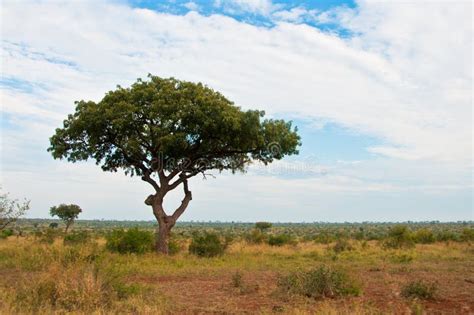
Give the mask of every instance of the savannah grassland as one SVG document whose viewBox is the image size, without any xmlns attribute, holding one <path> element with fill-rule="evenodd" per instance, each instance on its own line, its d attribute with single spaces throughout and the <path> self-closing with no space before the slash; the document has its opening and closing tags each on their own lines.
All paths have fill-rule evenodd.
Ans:
<svg viewBox="0 0 474 315">
<path fill-rule="evenodd" d="M 472 235 L 472 224 L 431 224 L 423 228 L 434 231 L 435 238 L 428 243 L 399 248 L 385 248 L 383 244 L 388 225 L 372 225 L 356 226 L 342 224 L 328 227 L 307 225 L 275 226 L 266 231 L 264 235 L 292 234 L 292 241 L 281 246 L 271 246 L 265 242 L 255 243 L 247 238 L 253 227 L 211 226 L 177 226 L 174 235 L 176 253 L 167 257 L 150 252 L 143 254 L 118 254 L 106 249 L 104 236 L 110 227 L 87 227 L 77 224 L 75 230 L 86 230 L 92 239 L 78 244 L 64 244 L 60 231 L 55 232 L 52 243 L 44 241 L 45 227 L 36 227 L 37 231 L 25 229 L 21 236 L 14 235 L 0 240 L 0 314 L 57 314 L 66 313 L 89 314 L 115 313 L 128 314 L 315 314 L 472 314 L 474 309 L 474 244 L 466 236 Z M 297 270 L 308 270 L 322 265 L 345 272 L 360 289 L 357 295 L 316 298 L 284 292 L 279 284 L 283 277 Z M 187 249 L 192 235 L 198 230 L 212 230 L 221 235 L 232 235 L 224 254 L 216 257 L 202 258 L 189 253 Z M 431 283 L 437 290 L 431 298 L 405 297 L 401 292 L 408 283 L 419 280 Z M 420 226 L 407 224 L 409 230 L 415 232 Z M 346 241 L 341 249 L 336 246 L 343 237 Z"/>
</svg>

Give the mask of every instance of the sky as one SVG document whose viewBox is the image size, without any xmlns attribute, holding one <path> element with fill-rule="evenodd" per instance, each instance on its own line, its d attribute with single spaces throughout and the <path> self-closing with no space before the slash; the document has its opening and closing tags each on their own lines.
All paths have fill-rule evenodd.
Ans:
<svg viewBox="0 0 474 315">
<path fill-rule="evenodd" d="M 154 220 L 152 212 L 142 201 L 152 192 L 148 184 L 120 173 L 105 173 L 92 162 L 70 163 L 53 159 L 47 151 L 50 137 L 74 107 L 76 100 L 99 100 L 117 85 L 127 86 L 149 74 L 199 82 L 219 91 L 244 109 L 262 109 L 270 117 L 291 120 L 298 126 L 302 141 L 299 155 L 284 159 L 269 166 L 252 165 L 245 174 L 218 174 L 215 179 L 196 177 L 189 182 L 194 198 L 180 220 L 209 221 L 336 222 L 432 220 L 449 221 L 474 220 L 473 204 L 472 5 L 471 1 L 299 1 L 245 0 L 183 1 L 179 0 L 89 1 L 25 1 L 1 1 L 1 136 L 1 186 L 11 197 L 32 200 L 28 217 L 48 217 L 50 207 L 62 203 L 76 203 L 83 208 L 82 219 Z M 164 204 L 169 213 L 180 203 L 182 191 L 175 191 Z"/>
</svg>

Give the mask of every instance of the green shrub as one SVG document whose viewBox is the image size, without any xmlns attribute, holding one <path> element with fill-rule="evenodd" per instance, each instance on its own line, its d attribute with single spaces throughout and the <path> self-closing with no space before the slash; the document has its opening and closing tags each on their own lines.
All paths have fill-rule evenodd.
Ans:
<svg viewBox="0 0 474 315">
<path fill-rule="evenodd" d="M 106 236 L 106 248 L 113 252 L 117 252 L 122 254 L 129 253 L 133 253 L 142 254 L 153 250 L 154 240 L 154 234 L 149 231 L 140 230 L 137 228 L 133 228 L 125 231 L 121 229 L 114 230 Z"/>
<path fill-rule="evenodd" d="M 474 241 L 474 228 L 465 228 L 462 230 L 461 239 L 463 241 Z"/>
<path fill-rule="evenodd" d="M 428 229 L 424 228 L 422 228 L 415 232 L 413 236 L 414 240 L 416 243 L 427 244 L 434 243 L 435 241 L 435 237 L 432 231 Z"/>
<path fill-rule="evenodd" d="M 288 294 L 295 294 L 317 299 L 329 297 L 330 298 L 349 295 L 359 295 L 361 291 L 360 286 L 352 279 L 348 277 L 346 273 L 338 270 L 334 270 L 326 266 L 322 265 L 322 266 L 306 271 L 298 271 L 280 279 L 278 283 L 279 288 L 284 292 Z"/>
<path fill-rule="evenodd" d="M 447 230 L 443 230 L 436 234 L 436 240 L 442 242 L 457 241 L 455 242 L 461 241 L 460 235 L 452 231 Z"/>
<path fill-rule="evenodd" d="M 317 243 L 324 244 L 328 244 L 332 242 L 335 238 L 335 237 L 328 232 L 326 231 L 322 231 L 314 237 L 314 241 Z"/>
<path fill-rule="evenodd" d="M 340 252 L 353 250 L 353 248 L 349 241 L 345 239 L 338 239 L 334 246 L 333 247 L 334 252 L 336 253 L 340 253 Z"/>
<path fill-rule="evenodd" d="M 272 246 L 281 246 L 289 244 L 294 244 L 296 243 L 294 237 L 288 234 L 281 234 L 277 235 L 273 235 L 269 236 L 268 240 L 268 244 Z"/>
<path fill-rule="evenodd" d="M 436 283 L 430 283 L 420 280 L 410 282 L 403 286 L 401 293 L 402 296 L 406 298 L 430 299 L 433 299 L 435 296 L 437 291 L 437 287 Z"/>
<path fill-rule="evenodd" d="M 212 257 L 221 255 L 224 253 L 226 246 L 225 242 L 222 242 L 218 235 L 214 233 L 209 232 L 205 232 L 201 234 L 195 234 L 192 239 L 191 243 L 189 247 L 189 252 L 198 256 L 203 257 Z"/>
<path fill-rule="evenodd" d="M 55 229 L 53 228 L 58 228 L 59 224 L 55 222 L 49 224 L 49 228 Z"/>
<path fill-rule="evenodd" d="M 264 231 L 272 227 L 272 224 L 268 222 L 256 222 L 255 227 L 257 229 L 263 232 Z"/>
<path fill-rule="evenodd" d="M 170 255 L 174 255 L 180 252 L 182 248 L 180 244 L 174 239 L 172 238 L 170 238 L 168 245 L 168 254 Z"/>
<path fill-rule="evenodd" d="M 262 243 L 266 240 L 267 236 L 266 234 L 262 233 L 262 231 L 258 229 L 254 229 L 245 235 L 245 240 L 250 244 L 258 244 Z"/>
<path fill-rule="evenodd" d="M 13 235 L 14 233 L 12 229 L 6 229 L 1 231 L 0 232 L 0 239 L 4 239 L 8 238 L 8 237 Z"/>
<path fill-rule="evenodd" d="M 396 225 L 389 230 L 387 239 L 384 241 L 383 246 L 386 248 L 406 248 L 413 247 L 414 245 L 413 239 L 411 234 L 407 226 L 401 225 Z"/>
<path fill-rule="evenodd" d="M 89 242 L 91 238 L 90 237 L 89 233 L 86 231 L 73 231 L 75 232 L 65 235 L 63 241 L 65 246 L 66 245 L 74 245 L 83 244 Z"/>
</svg>

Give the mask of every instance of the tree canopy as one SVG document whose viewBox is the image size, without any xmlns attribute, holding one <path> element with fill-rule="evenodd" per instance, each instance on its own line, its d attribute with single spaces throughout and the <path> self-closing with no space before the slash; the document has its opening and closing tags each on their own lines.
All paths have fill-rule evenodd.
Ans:
<svg viewBox="0 0 474 315">
<path fill-rule="evenodd" d="M 173 78 L 164 79 L 156 76 L 149 76 L 149 81 L 139 79 L 129 89 L 118 86 L 116 90 L 108 92 L 100 102 L 86 101 L 76 102 L 76 111 L 64 121 L 64 127 L 56 129 L 56 133 L 51 139 L 50 151 L 54 158 L 65 158 L 69 161 L 74 162 L 92 158 L 106 171 L 116 171 L 121 168 L 129 175 L 149 176 L 153 171 L 160 168 L 172 172 L 179 166 L 185 174 L 195 174 L 209 169 L 242 171 L 251 160 L 257 160 L 267 164 L 286 155 L 296 154 L 300 139 L 291 123 L 283 120 L 263 119 L 264 111 L 248 110 L 244 111 L 219 93 L 201 84 L 177 80 Z"/>
</svg>

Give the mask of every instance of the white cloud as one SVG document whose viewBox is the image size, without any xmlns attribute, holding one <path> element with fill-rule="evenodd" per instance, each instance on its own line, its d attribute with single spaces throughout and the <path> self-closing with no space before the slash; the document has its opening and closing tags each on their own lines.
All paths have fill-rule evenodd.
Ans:
<svg viewBox="0 0 474 315">
<path fill-rule="evenodd" d="M 194 2 L 191 1 L 184 4 L 184 6 L 190 10 L 193 11 L 199 11 L 199 6 Z"/>
<path fill-rule="evenodd" d="M 1 96 L 2 112 L 18 123 L 19 130 L 2 130 L 2 161 L 13 161 L 17 155 L 34 162 L 38 146 L 45 157 L 49 137 L 68 112 L 73 112 L 75 99 L 98 99 L 117 84 L 125 86 L 148 73 L 203 82 L 220 91 L 243 107 L 265 109 L 270 115 L 283 114 L 313 120 L 315 126 L 328 121 L 383 140 L 385 144 L 368 148 L 371 152 L 391 158 L 386 163 L 370 161 L 347 167 L 322 166 L 330 175 L 315 178 L 285 179 L 253 175 L 254 188 L 264 187 L 261 193 L 282 202 L 280 187 L 292 191 L 296 197 L 283 199 L 297 204 L 302 197 L 311 200 L 312 193 L 376 192 L 385 193 L 415 190 L 440 192 L 444 189 L 471 189 L 471 179 L 463 175 L 472 173 L 472 33 L 470 4 L 430 3 L 375 3 L 361 2 L 357 9 L 341 8 L 318 15 L 318 20 L 336 22 L 353 32 L 355 36 L 345 39 L 304 24 L 297 25 L 283 21 L 299 22 L 305 13 L 297 8 L 282 12 L 269 1 L 233 1 L 240 9 L 261 14 L 271 14 L 280 20 L 275 27 L 269 28 L 253 26 L 221 15 L 203 16 L 195 12 L 178 16 L 101 2 L 3 2 L 2 7 L 2 77 L 28 81 L 32 91 L 3 88 Z M 15 177 L 18 171 L 17 165 L 2 165 L 4 181 L 18 187 L 18 193 L 26 186 L 44 188 L 34 170 L 21 183 Z M 44 171 L 59 176 L 53 162 L 44 162 Z M 246 181 L 233 181 L 235 190 L 246 189 Z M 217 194 L 203 190 L 204 198 L 213 198 Z M 400 178 L 405 167 L 411 172 Z"/>
<path fill-rule="evenodd" d="M 213 2 L 216 7 L 222 7 L 227 10 L 232 11 L 232 12 L 238 10 L 238 11 L 249 12 L 254 14 L 269 15 L 271 11 L 277 8 L 279 6 L 274 5 L 271 0 L 231 0 L 225 1 L 217 0 Z"/>
<path fill-rule="evenodd" d="M 304 22 L 306 20 L 314 20 L 318 19 L 317 12 L 317 10 L 308 10 L 302 7 L 295 7 L 288 10 L 283 10 L 277 11 L 272 14 L 272 18 L 275 20 L 280 21 L 284 21 L 298 23 Z"/>
</svg>

